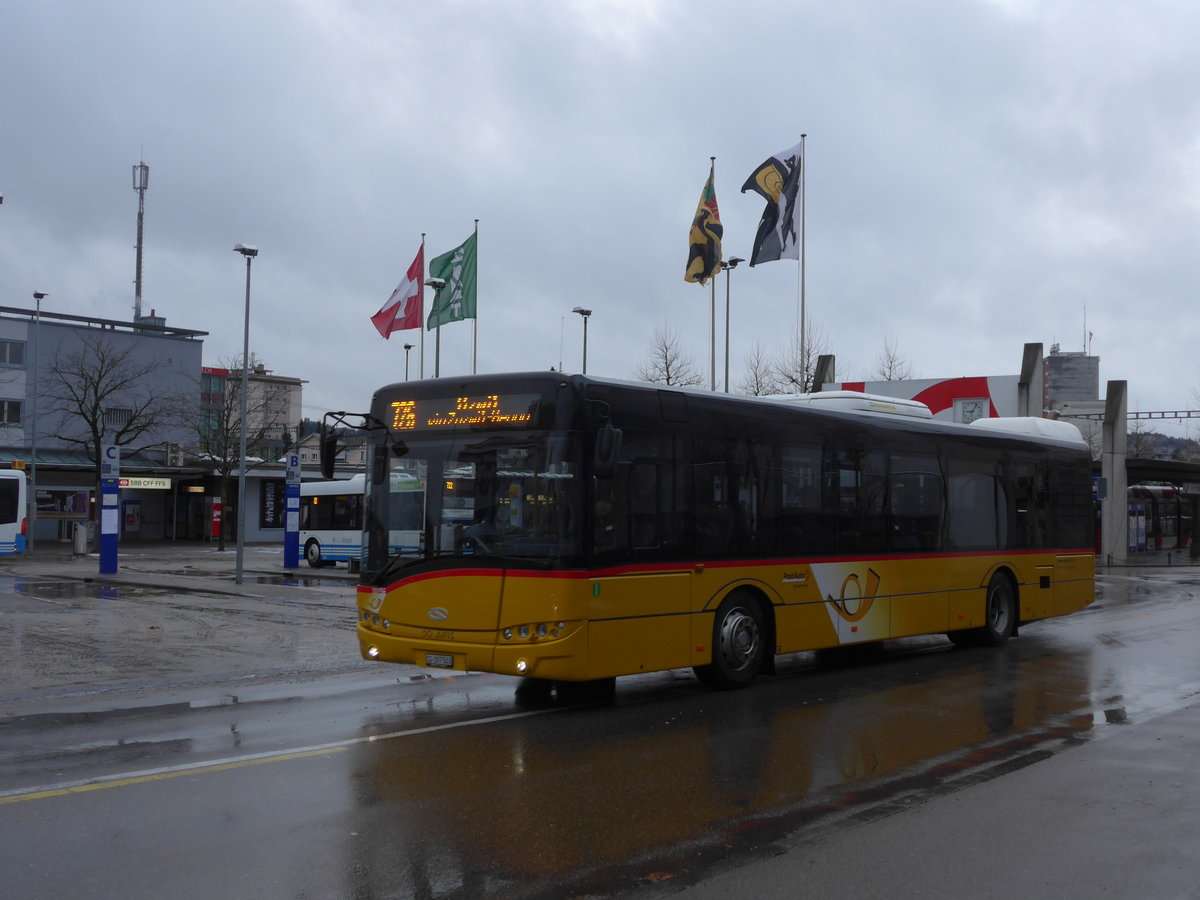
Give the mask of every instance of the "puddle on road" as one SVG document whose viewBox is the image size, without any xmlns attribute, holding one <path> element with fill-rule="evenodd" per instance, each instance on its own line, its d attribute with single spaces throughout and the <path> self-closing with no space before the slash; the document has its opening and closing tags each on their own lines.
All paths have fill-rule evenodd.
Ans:
<svg viewBox="0 0 1200 900">
<path fill-rule="evenodd" d="M 260 575 L 251 579 L 253 583 L 289 586 L 322 587 L 354 587 L 356 582 L 343 579 L 334 579 L 309 576 L 290 576 L 284 575 L 272 576 Z"/>
<path fill-rule="evenodd" d="M 300 575 L 255 575 L 242 579 L 248 583 L 288 586 L 321 587 L 352 587 L 357 583 L 350 579 Z M 226 581 L 231 580 L 233 576 L 226 572 L 207 572 L 191 570 L 179 570 L 163 573 L 172 576 L 181 576 L 207 578 Z"/>
<path fill-rule="evenodd" d="M 65 581 L 59 582 L 27 579 L 17 576 L 1 576 L 0 581 L 0 593 L 7 593 L 51 601 L 79 599 L 117 599 L 121 596 L 129 597 L 138 596 L 156 596 L 170 593 L 170 589 L 127 585 L 117 585 L 80 581 Z"/>
</svg>

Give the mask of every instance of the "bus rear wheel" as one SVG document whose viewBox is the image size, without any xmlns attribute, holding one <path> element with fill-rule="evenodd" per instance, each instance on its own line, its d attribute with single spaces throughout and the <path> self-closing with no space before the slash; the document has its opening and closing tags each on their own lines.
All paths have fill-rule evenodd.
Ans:
<svg viewBox="0 0 1200 900">
<path fill-rule="evenodd" d="M 1017 613 L 1015 588 L 1010 578 L 1003 573 L 998 572 L 993 576 L 988 585 L 985 596 L 984 623 L 982 627 L 967 630 L 951 632 L 946 635 L 958 646 L 977 646 L 998 647 L 1006 643 L 1013 632 Z"/>
<path fill-rule="evenodd" d="M 319 568 L 324 564 L 322 560 L 320 544 L 315 540 L 310 540 L 306 545 L 304 551 L 305 558 L 311 568 Z"/>
<path fill-rule="evenodd" d="M 766 641 L 767 631 L 761 604 L 747 592 L 734 592 L 722 602 L 715 615 L 712 643 L 712 662 L 708 665 L 693 668 L 697 678 L 708 687 L 725 690 L 748 686 L 762 670 L 766 656 Z"/>
<path fill-rule="evenodd" d="M 1016 616 L 1016 600 L 1013 584 L 1007 576 L 1001 573 L 996 573 L 988 584 L 985 605 L 985 624 L 979 631 L 979 640 L 982 645 L 994 647 L 1003 645 L 1012 634 Z"/>
</svg>

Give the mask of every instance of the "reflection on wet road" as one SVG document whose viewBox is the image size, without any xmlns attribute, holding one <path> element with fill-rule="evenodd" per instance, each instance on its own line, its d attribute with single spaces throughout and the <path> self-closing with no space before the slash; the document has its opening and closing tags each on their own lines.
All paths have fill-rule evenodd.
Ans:
<svg viewBox="0 0 1200 900">
<path fill-rule="evenodd" d="M 70 895 L 103 883 L 113 896 L 210 895 L 261 891 L 274 896 L 442 897 L 604 895 L 692 879 L 778 848 L 910 808 L 1180 707 L 1200 697 L 1200 661 L 1194 651 L 1200 577 L 1183 573 L 1106 575 L 1100 601 L 1075 617 L 1032 625 L 1003 649 L 956 650 L 942 637 L 896 642 L 877 654 L 800 654 L 780 660 L 778 675 L 740 693 L 706 693 L 684 672 L 622 679 L 612 705 L 519 707 L 508 679 L 478 676 L 429 679 L 402 667 L 304 684 L 249 685 L 225 703 L 218 696 L 117 713 L 94 707 L 15 716 L 0 725 L 0 742 L 17 750 L 0 754 L 0 868 L 18 874 L 11 888 Z M 122 778 L 98 790 L 33 797 L 31 787 L 54 788 L 54 772 L 67 772 L 62 784 L 87 781 L 89 740 L 94 742 L 92 775 Z M 53 845 L 60 851 L 53 861 L 37 849 Z M 69 761 L 52 748 L 72 748 Z"/>
</svg>

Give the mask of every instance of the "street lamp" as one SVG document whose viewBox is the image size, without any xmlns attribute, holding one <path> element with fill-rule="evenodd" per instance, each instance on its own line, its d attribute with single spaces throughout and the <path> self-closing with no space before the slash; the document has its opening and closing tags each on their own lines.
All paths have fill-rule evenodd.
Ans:
<svg viewBox="0 0 1200 900">
<path fill-rule="evenodd" d="M 721 263 L 721 268 L 725 271 L 727 283 L 726 300 L 725 333 L 725 363 L 724 372 L 725 392 L 729 394 L 729 340 L 730 318 L 730 273 L 739 263 L 744 262 L 743 258 L 734 257 Z"/>
<path fill-rule="evenodd" d="M 409 356 L 411 349 L 413 349 L 415 345 L 408 343 L 404 344 L 405 356 L 405 381 L 409 380 Z"/>
<path fill-rule="evenodd" d="M 587 352 L 588 320 L 593 310 L 578 307 L 573 308 L 572 312 L 580 315 L 583 320 L 583 357 L 582 374 L 587 374 Z"/>
<path fill-rule="evenodd" d="M 441 279 L 432 278 L 425 281 L 425 285 L 433 288 L 435 293 L 433 305 L 434 310 L 438 308 L 438 301 L 440 297 L 440 291 L 446 286 L 446 281 Z M 435 367 L 434 378 L 440 377 L 440 336 L 441 320 L 439 314 L 439 323 L 435 335 Z M 422 371 L 423 369 L 423 351 L 422 353 Z"/>
<path fill-rule="evenodd" d="M 32 553 L 34 548 L 37 517 L 37 466 L 38 394 L 40 383 L 38 369 L 40 353 L 40 306 L 47 293 L 42 291 L 33 291 L 35 302 L 34 343 L 32 366 L 32 390 L 30 394 L 29 376 L 27 372 L 26 391 L 31 400 L 31 440 L 30 485 L 28 514 L 29 526 L 26 543 L 27 552 Z"/>
<path fill-rule="evenodd" d="M 242 371 L 240 406 L 240 456 L 238 490 L 238 519 L 236 547 L 235 584 L 243 584 L 244 537 L 245 529 L 245 494 L 247 442 L 248 345 L 251 279 L 251 264 L 259 249 L 239 243 L 232 249 L 245 257 L 246 265 L 246 277 Z"/>
</svg>

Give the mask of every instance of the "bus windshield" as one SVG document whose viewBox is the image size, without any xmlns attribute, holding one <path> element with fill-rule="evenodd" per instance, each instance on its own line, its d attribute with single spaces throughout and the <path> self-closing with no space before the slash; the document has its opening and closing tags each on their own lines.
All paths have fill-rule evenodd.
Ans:
<svg viewBox="0 0 1200 900">
<path fill-rule="evenodd" d="M 364 579 L 407 560 L 443 557 L 505 559 L 545 565 L 577 563 L 581 550 L 579 519 L 582 500 L 577 450 L 570 436 L 560 432 L 522 431 L 470 435 L 439 434 L 380 444 L 374 452 L 386 455 L 386 465 L 375 464 L 375 471 L 386 476 L 369 486 L 367 517 L 367 558 L 364 562 Z"/>
</svg>

